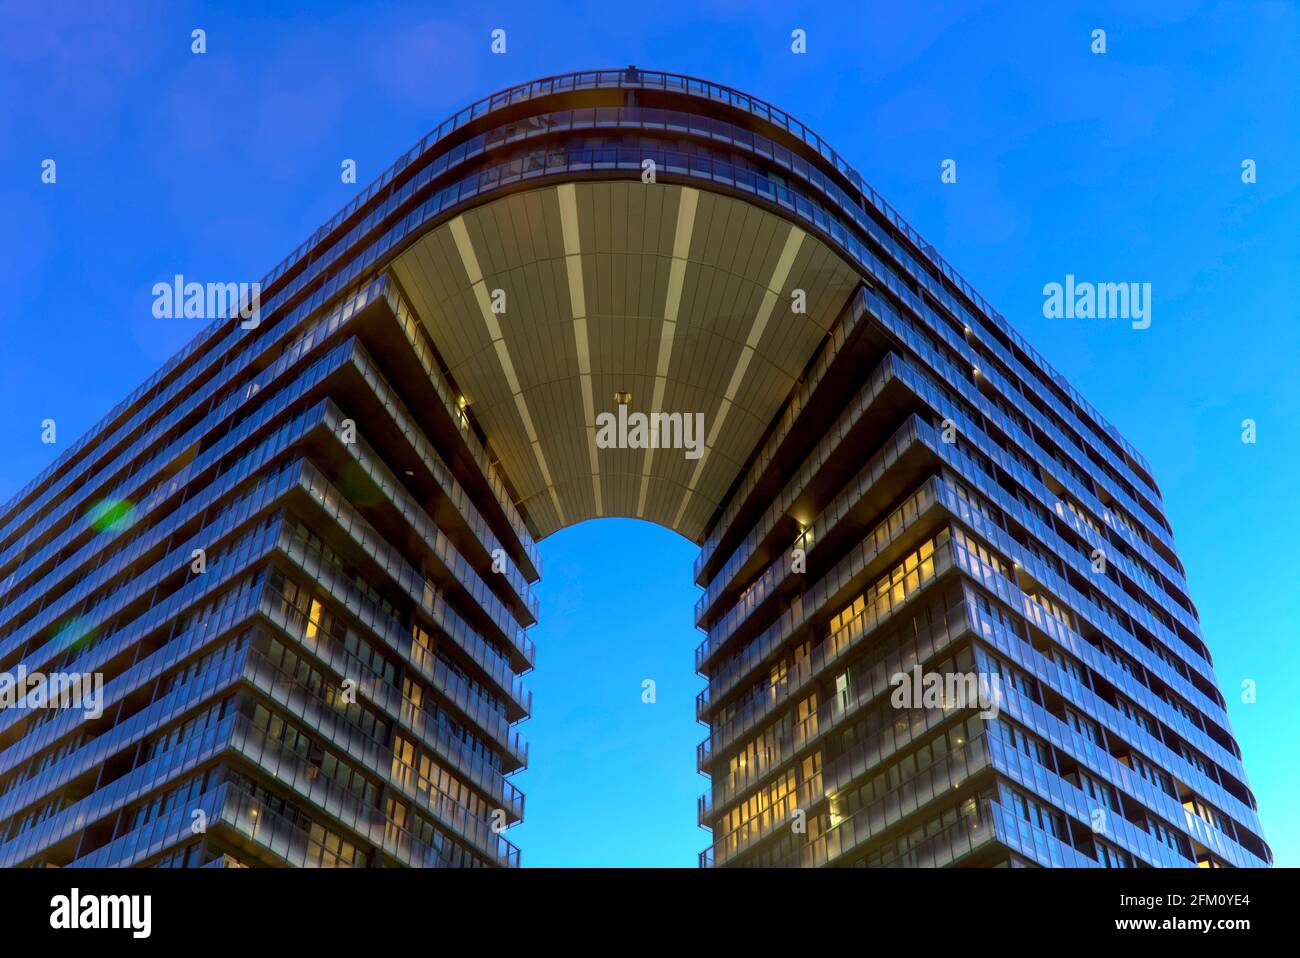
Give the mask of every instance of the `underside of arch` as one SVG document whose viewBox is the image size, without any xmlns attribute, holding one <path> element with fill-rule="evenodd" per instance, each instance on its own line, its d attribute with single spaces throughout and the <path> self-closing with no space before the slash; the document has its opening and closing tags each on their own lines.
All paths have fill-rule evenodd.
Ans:
<svg viewBox="0 0 1300 958">
<path fill-rule="evenodd" d="M 735 197 L 684 186 L 621 180 L 559 184 L 505 196 L 463 213 L 430 231 L 395 260 L 391 268 L 424 325 L 466 407 L 506 475 L 537 539 L 585 519 L 616 515 L 653 521 L 700 543 L 712 518 L 858 285 L 857 273 L 819 238 L 764 208 Z M 638 421 L 662 427 L 638 435 Z"/>
</svg>

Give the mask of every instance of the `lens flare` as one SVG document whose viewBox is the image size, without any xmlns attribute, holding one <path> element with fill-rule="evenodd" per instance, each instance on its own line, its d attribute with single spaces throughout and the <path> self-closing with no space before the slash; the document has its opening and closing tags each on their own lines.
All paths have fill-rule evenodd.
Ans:
<svg viewBox="0 0 1300 958">
<path fill-rule="evenodd" d="M 97 532 L 121 532 L 131 527 L 135 520 L 135 507 L 130 501 L 122 499 L 104 499 L 92 506 L 87 515 L 88 525 Z"/>
<path fill-rule="evenodd" d="M 79 650 L 93 643 L 98 633 L 96 627 L 88 626 L 85 620 L 79 617 L 73 617 L 64 621 L 58 626 L 55 637 L 63 650 Z"/>
</svg>

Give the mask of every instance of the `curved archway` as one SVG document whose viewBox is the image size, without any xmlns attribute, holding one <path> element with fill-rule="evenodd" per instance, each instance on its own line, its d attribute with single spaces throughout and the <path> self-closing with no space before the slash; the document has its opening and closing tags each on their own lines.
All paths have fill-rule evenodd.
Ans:
<svg viewBox="0 0 1300 958">
<path fill-rule="evenodd" d="M 536 702 L 525 728 L 530 748 L 528 767 L 512 778 L 528 798 L 525 820 L 506 834 L 521 848 L 525 867 L 693 867 L 709 835 L 698 827 L 698 798 L 707 782 L 696 770 L 695 751 L 701 732 L 693 708 L 704 681 L 690 665 L 698 637 L 690 608 L 698 594 L 689 579 L 695 548 L 688 540 L 662 526 L 641 520 L 605 517 L 571 525 L 548 537 L 541 545 L 547 572 L 536 586 L 544 614 L 530 632 L 540 648 L 539 666 L 528 677 Z"/>
</svg>

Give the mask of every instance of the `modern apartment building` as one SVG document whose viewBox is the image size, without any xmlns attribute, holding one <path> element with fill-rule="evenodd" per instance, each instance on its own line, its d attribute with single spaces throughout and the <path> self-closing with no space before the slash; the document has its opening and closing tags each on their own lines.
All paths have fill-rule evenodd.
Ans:
<svg viewBox="0 0 1300 958">
<path fill-rule="evenodd" d="M 529 714 L 539 541 L 564 526 L 605 515 L 647 518 L 699 543 L 696 668 L 709 682 L 696 707 L 707 732 L 696 759 L 712 781 L 698 818 L 713 833 L 703 866 L 1263 866 L 1272 861 L 1150 465 L 820 137 L 770 104 L 712 82 L 631 68 L 556 76 L 497 93 L 442 123 L 263 279 L 258 322 L 219 318 L 0 510 L 0 672 L 102 676 L 102 710 L 10 708 L 0 712 L 0 866 L 517 866 L 520 853 L 507 837 L 525 805 L 510 777 L 529 757 L 516 725 Z"/>
</svg>

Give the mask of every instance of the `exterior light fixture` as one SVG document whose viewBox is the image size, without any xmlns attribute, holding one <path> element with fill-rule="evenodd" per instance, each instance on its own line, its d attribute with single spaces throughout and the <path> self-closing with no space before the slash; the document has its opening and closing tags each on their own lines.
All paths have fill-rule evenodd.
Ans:
<svg viewBox="0 0 1300 958">
<path fill-rule="evenodd" d="M 614 400 L 616 404 L 625 406 L 630 404 L 632 397 L 630 391 L 614 391 Z"/>
</svg>

